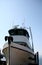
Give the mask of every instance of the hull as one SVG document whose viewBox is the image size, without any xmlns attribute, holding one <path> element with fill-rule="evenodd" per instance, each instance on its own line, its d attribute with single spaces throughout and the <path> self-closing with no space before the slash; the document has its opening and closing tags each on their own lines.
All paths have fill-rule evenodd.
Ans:
<svg viewBox="0 0 42 65">
<path fill-rule="evenodd" d="M 30 63 L 34 63 L 34 61 L 29 59 L 29 57 L 34 58 L 34 54 L 31 49 L 28 48 L 24 46 L 14 43 L 13 42 L 10 46 L 10 65 L 28 65 Z M 5 54 L 7 62 L 7 65 L 9 65 L 9 50 L 8 52 L 9 49 L 8 44 L 5 44 L 3 50 L 4 55 Z"/>
</svg>

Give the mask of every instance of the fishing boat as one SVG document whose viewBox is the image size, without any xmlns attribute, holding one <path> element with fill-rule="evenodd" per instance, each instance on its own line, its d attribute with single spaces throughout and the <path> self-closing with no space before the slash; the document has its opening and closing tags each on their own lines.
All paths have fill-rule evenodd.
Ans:
<svg viewBox="0 0 42 65">
<path fill-rule="evenodd" d="M 32 48 L 31 46 L 29 38 L 30 38 L 29 31 L 28 33 L 27 29 L 20 27 L 15 26 L 15 27 L 11 29 L 8 31 L 9 35 L 10 36 L 6 36 L 5 39 L 6 40 L 7 40 L 9 41 L 5 43 L 3 47 L 3 52 L 6 58 L 7 65 L 29 65 L 32 64 L 30 65 L 37 64 L 38 64 L 38 53 L 36 54 L 34 54 L 34 50 L 33 43 L 32 44 Z"/>
</svg>

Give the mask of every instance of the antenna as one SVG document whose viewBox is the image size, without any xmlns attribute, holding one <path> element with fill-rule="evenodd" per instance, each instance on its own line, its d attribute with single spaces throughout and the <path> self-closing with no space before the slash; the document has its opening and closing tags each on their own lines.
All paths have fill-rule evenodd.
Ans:
<svg viewBox="0 0 42 65">
<path fill-rule="evenodd" d="M 12 23 L 12 27 L 14 27 L 14 26 L 15 22 L 14 24 L 15 20 L 15 15 Z"/>
<path fill-rule="evenodd" d="M 31 31 L 31 27 L 29 27 L 31 37 L 32 45 L 32 50 L 34 51 L 33 39 L 32 32 Z"/>
<path fill-rule="evenodd" d="M 22 24 L 23 28 L 25 28 L 25 17 Z"/>
<path fill-rule="evenodd" d="M 13 28 L 15 28 L 19 27 L 19 25 L 14 25 Z"/>
</svg>

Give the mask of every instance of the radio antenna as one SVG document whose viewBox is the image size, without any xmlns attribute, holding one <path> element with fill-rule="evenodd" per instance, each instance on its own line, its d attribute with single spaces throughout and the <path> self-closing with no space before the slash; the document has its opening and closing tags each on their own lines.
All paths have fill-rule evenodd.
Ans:
<svg viewBox="0 0 42 65">
<path fill-rule="evenodd" d="M 23 28 L 25 28 L 25 17 L 22 24 Z"/>
</svg>

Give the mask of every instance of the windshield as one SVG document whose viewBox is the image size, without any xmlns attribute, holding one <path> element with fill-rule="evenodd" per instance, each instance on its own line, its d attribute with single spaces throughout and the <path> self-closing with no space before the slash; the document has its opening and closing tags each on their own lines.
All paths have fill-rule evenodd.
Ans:
<svg viewBox="0 0 42 65">
<path fill-rule="evenodd" d="M 22 29 L 13 29 L 9 31 L 9 34 L 12 35 L 23 35 L 27 37 L 29 37 L 29 35 L 27 31 Z"/>
</svg>

